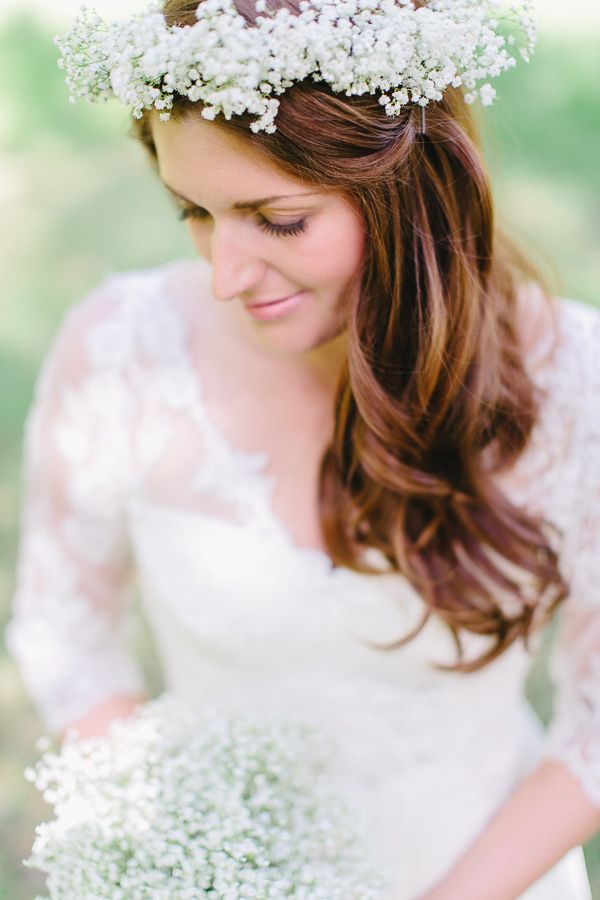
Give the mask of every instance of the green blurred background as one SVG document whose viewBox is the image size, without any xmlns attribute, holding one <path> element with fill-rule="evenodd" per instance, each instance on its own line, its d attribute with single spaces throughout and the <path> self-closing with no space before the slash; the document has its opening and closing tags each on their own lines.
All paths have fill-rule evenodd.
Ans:
<svg viewBox="0 0 600 900">
<path fill-rule="evenodd" d="M 31 400 L 35 376 L 47 346 L 66 309 L 109 272 L 153 265 L 194 252 L 186 232 L 152 173 L 140 148 L 127 137 L 127 115 L 119 105 L 69 105 L 51 36 L 66 26 L 79 3 L 50 4 L 42 0 L 4 0 L 0 13 L 0 202 L 2 213 L 0 253 L 0 632 L 7 621 L 13 588 L 20 496 L 20 455 L 24 419 Z M 492 109 L 482 111 L 484 138 L 500 215 L 548 275 L 556 293 L 600 304 L 600 3 L 539 0 L 540 45 L 530 65 L 521 65 L 497 81 L 499 97 Z M 43 733 L 12 662 L 0 644 L 0 900 L 29 900 L 44 886 L 41 876 L 22 867 L 20 860 L 29 853 L 34 826 L 50 812 L 21 774 L 36 758 L 35 741 Z M 549 632 L 529 681 L 528 696 L 546 722 L 551 710 L 551 695 L 545 673 L 545 657 L 553 635 Z M 584 848 L 595 899 L 600 900 L 600 836 Z M 139 647 L 151 685 L 160 683 L 147 632 L 140 627 Z M 126 13 L 143 7 L 134 0 L 98 0 L 96 6 L 102 14 Z"/>
</svg>

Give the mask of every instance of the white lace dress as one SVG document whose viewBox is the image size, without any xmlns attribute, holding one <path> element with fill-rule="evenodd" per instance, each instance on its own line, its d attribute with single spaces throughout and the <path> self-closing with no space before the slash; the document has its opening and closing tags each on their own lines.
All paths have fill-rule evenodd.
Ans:
<svg viewBox="0 0 600 900">
<path fill-rule="evenodd" d="M 386 654 L 363 642 L 398 638 L 420 618 L 423 603 L 406 582 L 395 573 L 370 576 L 332 567 L 322 551 L 299 547 L 273 511 L 270 500 L 274 486 L 267 455 L 236 450 L 210 417 L 197 359 L 190 351 L 190 325 L 181 299 L 180 274 L 191 263 L 177 262 L 157 269 L 114 275 L 69 311 L 42 368 L 26 433 L 22 530 L 13 613 L 6 632 L 7 646 L 48 729 L 56 732 L 111 695 L 144 690 L 142 672 L 130 645 L 133 590 L 137 583 L 161 660 L 165 685 L 192 702 L 292 710 L 329 729 L 340 742 L 331 775 L 361 804 L 381 864 L 394 868 L 394 898 L 412 900 L 442 875 L 480 832 L 519 780 L 546 754 L 566 761 L 593 802 L 600 807 L 600 595 L 598 590 L 600 449 L 600 317 L 597 311 L 572 301 L 560 301 L 560 344 L 553 362 L 536 375 L 548 392 L 534 442 L 520 461 L 512 498 L 546 514 L 565 531 L 564 564 L 573 588 L 559 615 L 559 631 L 551 662 L 557 696 L 550 734 L 545 734 L 522 691 L 532 659 L 519 643 L 476 675 L 439 673 L 430 663 L 456 661 L 448 628 L 435 619 L 406 647 Z M 589 900 L 590 891 L 581 848 L 577 847 L 523 896 L 530 900 Z M 479 655 L 488 639 L 466 634 L 467 655 Z"/>
</svg>

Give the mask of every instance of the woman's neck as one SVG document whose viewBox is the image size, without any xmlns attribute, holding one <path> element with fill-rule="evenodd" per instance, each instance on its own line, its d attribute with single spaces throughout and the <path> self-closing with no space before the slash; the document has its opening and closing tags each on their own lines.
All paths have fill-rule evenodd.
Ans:
<svg viewBox="0 0 600 900">
<path fill-rule="evenodd" d="M 229 323 L 229 331 L 243 356 L 245 362 L 258 372 L 262 371 L 274 388 L 279 381 L 287 387 L 333 400 L 340 377 L 347 358 L 347 334 L 344 328 L 330 339 L 305 352 L 294 352 L 272 345 L 258 337 L 240 310 L 232 305 L 222 311 Z"/>
</svg>

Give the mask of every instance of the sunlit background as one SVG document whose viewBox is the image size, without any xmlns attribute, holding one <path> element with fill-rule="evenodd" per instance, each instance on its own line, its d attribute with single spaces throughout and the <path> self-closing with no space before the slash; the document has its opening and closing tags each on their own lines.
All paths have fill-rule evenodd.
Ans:
<svg viewBox="0 0 600 900">
<path fill-rule="evenodd" d="M 24 419 L 31 400 L 35 376 L 47 346 L 66 309 L 109 272 L 155 265 L 175 257 L 193 255 L 191 244 L 138 146 L 127 137 L 127 114 L 118 104 L 95 106 L 69 105 L 51 36 L 65 28 L 80 5 L 79 0 L 0 0 L 0 624 L 0 630 L 8 617 L 13 588 L 20 494 L 20 455 Z M 520 65 L 497 82 L 499 97 L 494 107 L 482 113 L 488 159 L 494 177 L 499 213 L 549 276 L 558 294 L 598 304 L 600 299 L 600 4 L 596 0 L 539 0 L 540 46 L 530 66 Z M 44 886 L 40 875 L 23 868 L 20 860 L 29 854 L 35 824 L 48 816 L 49 810 L 21 774 L 36 757 L 35 742 L 42 731 L 11 660 L 0 645 L 0 900 L 29 900 Z M 529 681 L 528 695 L 546 722 L 552 708 L 542 652 Z M 584 848 L 595 896 L 600 900 L 600 838 Z M 106 17 L 139 11 L 144 5 L 132 0 L 98 0 L 95 7 Z M 138 648 L 152 686 L 160 684 L 148 637 L 141 624 Z"/>
</svg>

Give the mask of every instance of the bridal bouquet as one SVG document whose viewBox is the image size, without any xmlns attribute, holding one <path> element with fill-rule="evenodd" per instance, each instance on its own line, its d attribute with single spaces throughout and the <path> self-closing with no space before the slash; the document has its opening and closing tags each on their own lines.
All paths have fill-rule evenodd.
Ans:
<svg viewBox="0 0 600 900">
<path fill-rule="evenodd" d="M 48 749 L 25 775 L 54 807 L 55 819 L 38 826 L 30 856 L 23 864 L 47 873 L 46 887 L 52 900 L 195 900 L 202 897 L 236 900 L 291 897 L 315 900 L 376 900 L 386 886 L 383 878 L 366 859 L 364 835 L 353 824 L 358 818 L 350 802 L 338 795 L 327 781 L 326 770 L 333 749 L 327 737 L 303 722 L 212 710 L 193 712 L 169 693 L 138 707 L 129 719 L 114 721 L 107 736 L 79 741 L 68 735 L 59 753 Z"/>
</svg>

